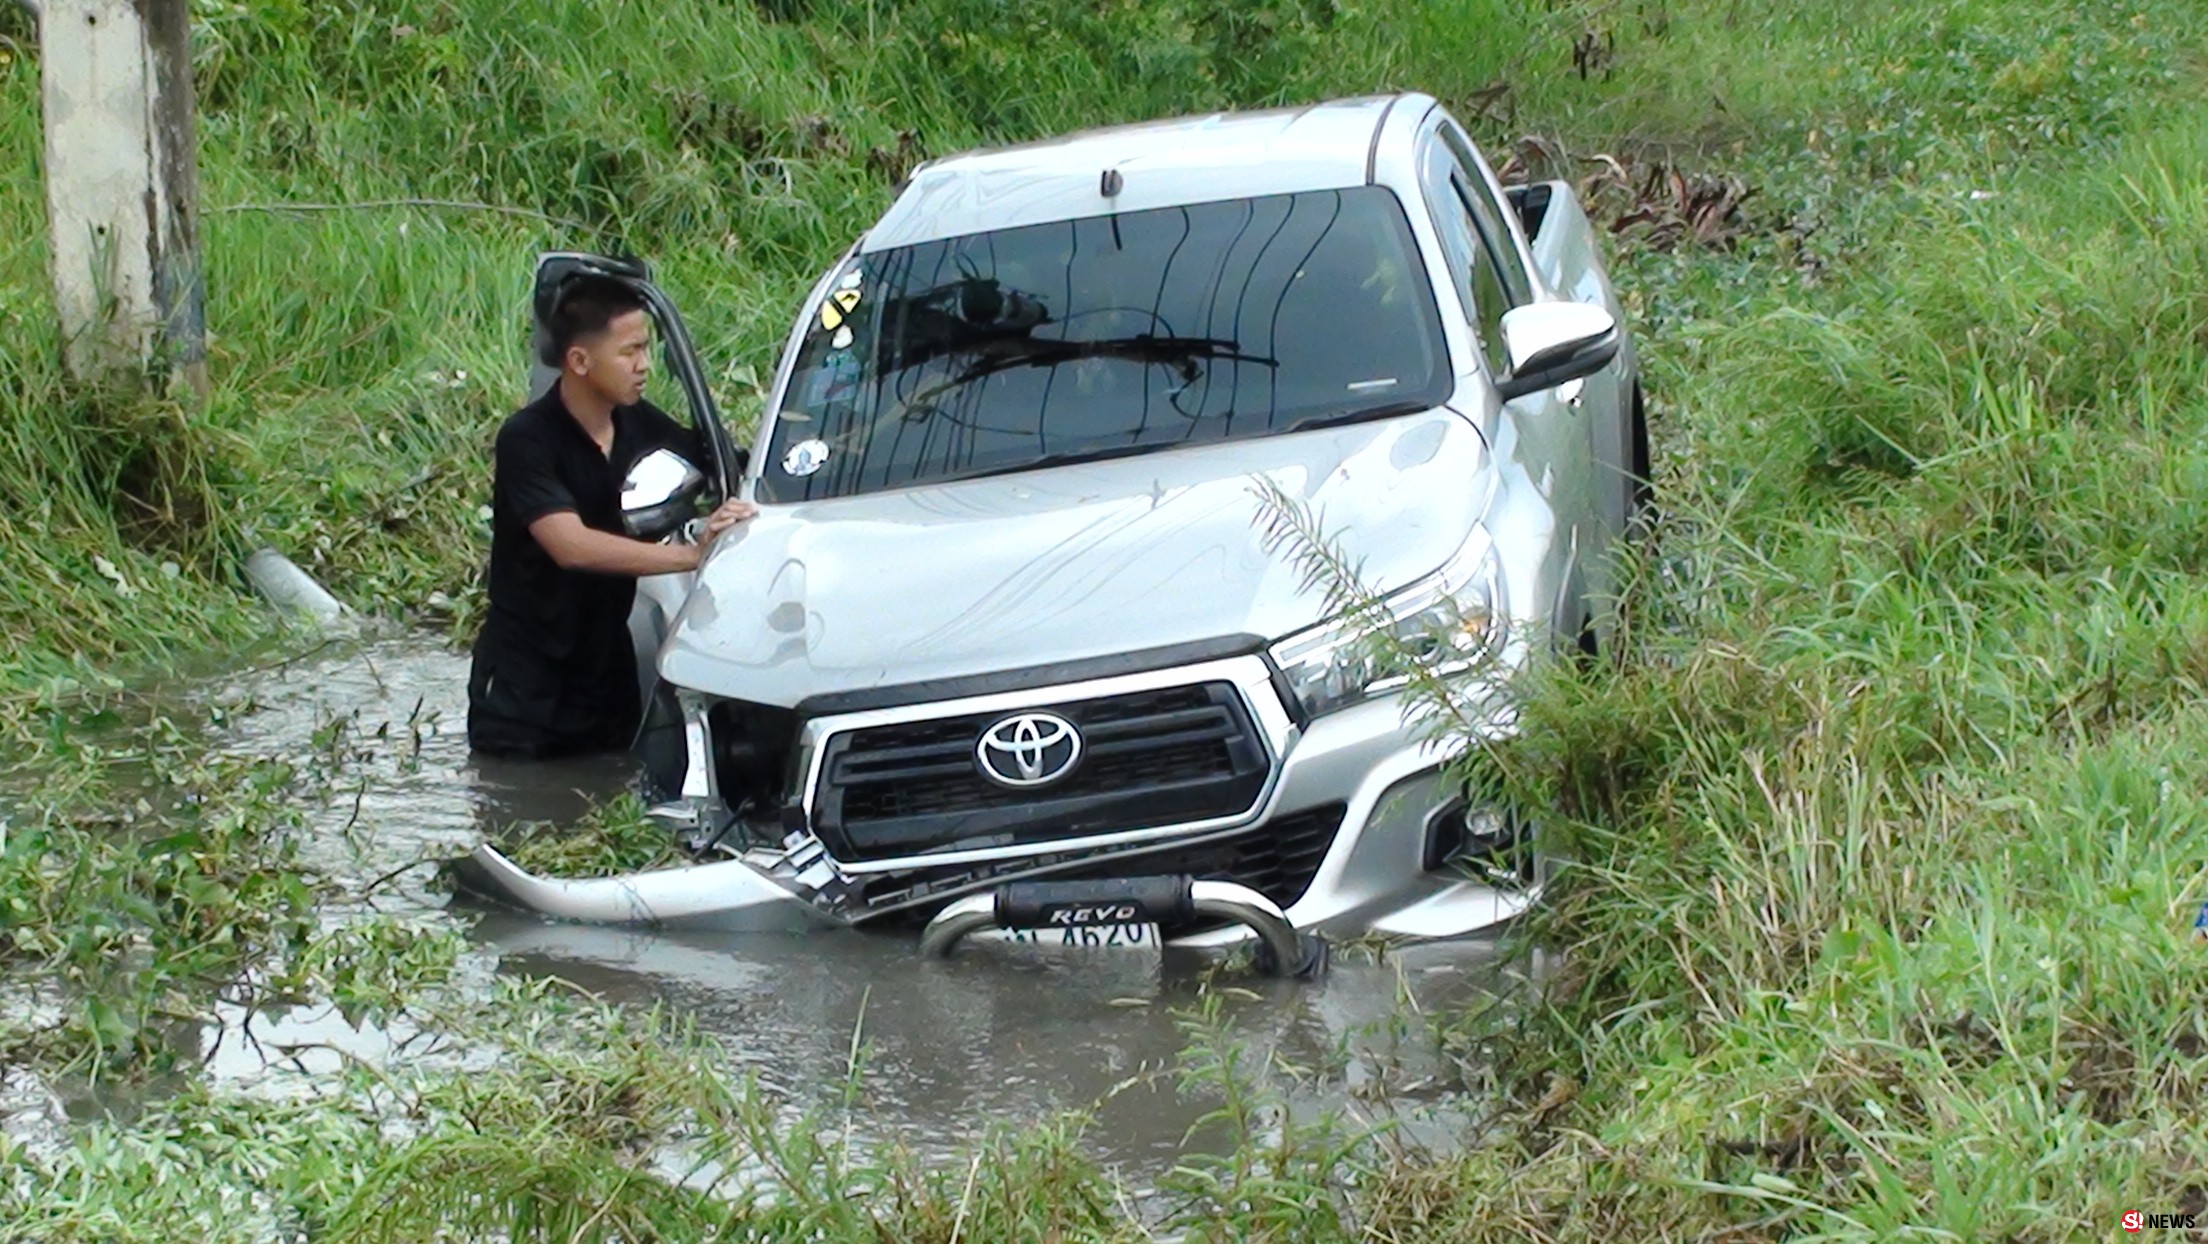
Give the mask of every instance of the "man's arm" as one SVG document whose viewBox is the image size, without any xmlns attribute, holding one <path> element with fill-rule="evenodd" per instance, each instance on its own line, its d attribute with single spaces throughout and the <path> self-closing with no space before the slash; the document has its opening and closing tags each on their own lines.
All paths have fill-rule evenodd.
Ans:
<svg viewBox="0 0 2208 1244">
<path fill-rule="evenodd" d="M 566 570 L 613 575 L 642 576 L 696 570 L 706 546 L 650 543 L 588 528 L 574 511 L 560 511 L 540 516 L 528 524 L 529 532 L 557 565 Z"/>
<path fill-rule="evenodd" d="M 649 543 L 590 528 L 581 521 L 573 494 L 566 485 L 544 440 L 525 423 L 511 420 L 499 433 L 494 452 L 497 489 L 504 493 L 503 502 L 539 545 L 562 569 L 616 575 L 637 576 L 694 570 L 703 556 L 701 547 Z"/>
</svg>

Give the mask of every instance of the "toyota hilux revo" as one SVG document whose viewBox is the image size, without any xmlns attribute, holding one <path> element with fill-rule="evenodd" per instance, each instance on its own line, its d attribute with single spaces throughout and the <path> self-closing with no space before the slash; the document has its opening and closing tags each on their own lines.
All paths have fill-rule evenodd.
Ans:
<svg viewBox="0 0 2208 1244">
<path fill-rule="evenodd" d="M 878 221 L 822 275 L 798 311 L 751 445 L 732 444 L 680 317 L 642 267 L 575 253 L 543 257 L 536 282 L 540 311 L 576 272 L 617 275 L 643 292 L 713 461 L 647 458 L 623 494 L 634 534 L 685 540 L 700 502 L 744 494 L 761 512 L 717 540 L 698 572 L 644 580 L 634 620 L 647 716 L 637 744 L 658 815 L 702 858 L 698 865 L 604 880 L 534 878 L 485 845 L 473 859 L 476 885 L 555 917 L 756 929 L 811 925 L 918 926 L 931 953 L 990 926 L 1054 930 L 1052 937 L 1221 944 L 1254 937 L 1277 967 L 1311 934 L 1439 938 L 1471 933 L 1518 913 L 1539 894 L 1542 860 L 1522 818 L 1455 787 L 1447 763 L 1462 745 L 1408 709 L 1405 672 L 1373 654 L 1390 639 L 1487 706 L 1469 732 L 1508 733 L 1510 674 L 1545 651 L 1600 640 L 1610 623 L 1611 553 L 1647 499 L 1647 437 L 1634 351 L 1590 224 L 1568 182 L 1506 187 L 1435 99 L 1408 94 L 1112 128 L 922 163 Z"/>
</svg>

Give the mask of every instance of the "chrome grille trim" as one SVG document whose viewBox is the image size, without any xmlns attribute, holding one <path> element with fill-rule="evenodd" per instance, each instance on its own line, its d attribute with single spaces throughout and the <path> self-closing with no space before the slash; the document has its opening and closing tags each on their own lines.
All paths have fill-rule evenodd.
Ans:
<svg viewBox="0 0 2208 1244">
<path fill-rule="evenodd" d="M 1255 739 L 1266 751 L 1267 775 L 1249 807 L 1232 815 L 1126 831 L 965 850 L 924 852 L 892 858 L 861 861 L 836 860 L 836 868 L 848 876 L 1045 855 L 1166 839 L 1253 823 L 1272 798 L 1285 756 L 1297 732 L 1274 687 L 1269 666 L 1260 657 L 1249 654 L 1179 667 L 993 694 L 819 717 L 805 722 L 799 741 L 803 782 L 796 801 L 810 819 L 818 802 L 826 744 L 833 735 L 875 726 L 1035 708 L 1051 704 L 1209 682 L 1233 683 L 1255 727 Z"/>
</svg>

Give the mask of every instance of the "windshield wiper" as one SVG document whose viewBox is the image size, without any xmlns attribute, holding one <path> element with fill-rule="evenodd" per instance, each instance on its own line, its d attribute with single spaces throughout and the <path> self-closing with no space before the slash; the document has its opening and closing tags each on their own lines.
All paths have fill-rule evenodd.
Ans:
<svg viewBox="0 0 2208 1244">
<path fill-rule="evenodd" d="M 1403 400 L 1371 407 L 1342 411 L 1318 413 L 1298 419 L 1277 431 L 1281 434 L 1332 427 L 1396 417 L 1432 409 L 1433 403 L 1416 400 Z"/>
<path fill-rule="evenodd" d="M 1173 367 L 1187 385 L 1199 377 L 1198 363 L 1218 360 L 1244 362 L 1277 369 L 1278 359 L 1245 353 L 1233 339 L 1168 336 L 1145 334 L 1088 340 L 1060 340 L 1024 337 L 1001 343 L 1012 348 L 976 362 L 957 374 L 910 400 L 907 406 L 921 406 L 944 393 L 990 375 L 1017 368 L 1033 366 L 1050 367 L 1088 357 L 1116 358 Z"/>
</svg>

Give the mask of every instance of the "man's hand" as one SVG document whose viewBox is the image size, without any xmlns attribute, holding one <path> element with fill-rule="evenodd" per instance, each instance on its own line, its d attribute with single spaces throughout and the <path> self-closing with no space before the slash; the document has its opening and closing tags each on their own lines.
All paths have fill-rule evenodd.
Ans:
<svg viewBox="0 0 2208 1244">
<path fill-rule="evenodd" d="M 703 536 L 696 544 L 643 542 L 586 527 L 573 511 L 563 511 L 540 517 L 529 524 L 532 535 L 560 567 L 571 570 L 637 576 L 696 570 L 716 535 L 757 513 L 757 507 L 749 501 L 729 500 L 706 517 Z"/>
<path fill-rule="evenodd" d="M 706 519 L 704 533 L 705 541 L 709 541 L 737 523 L 753 518 L 758 512 L 757 506 L 751 502 L 739 499 L 730 499 L 715 509 Z"/>
</svg>

